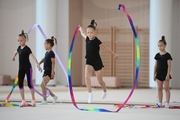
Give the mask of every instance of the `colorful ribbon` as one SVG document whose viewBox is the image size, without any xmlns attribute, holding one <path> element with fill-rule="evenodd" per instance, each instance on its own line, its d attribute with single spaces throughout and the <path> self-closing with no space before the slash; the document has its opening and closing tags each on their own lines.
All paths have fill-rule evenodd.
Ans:
<svg viewBox="0 0 180 120">
<path fill-rule="evenodd" d="M 132 104 L 128 104 L 130 105 L 126 105 L 122 108 L 129 108 L 127 109 L 138 108 L 144 109 L 149 108 L 163 108 L 166 106 L 159 107 L 161 106 L 155 105 L 148 105 L 140 106 L 136 106 Z M 169 109 L 180 109 L 180 106 L 175 105 L 177 106 L 171 105 L 170 104 Z M 115 109 L 116 108 L 118 108 L 122 105 L 120 104 L 114 104 Z"/>
<path fill-rule="evenodd" d="M 12 88 L 10 92 L 6 98 L 5 102 L 0 102 L 0 107 L 7 107 L 16 106 L 20 106 L 18 104 L 8 103 L 8 99 L 9 100 L 12 93 L 17 85 L 18 81 L 18 77 L 17 76 L 13 84 Z M 31 106 L 31 105 L 27 103 L 26 105 L 25 103 L 25 107 Z"/>
<path fill-rule="evenodd" d="M 132 104 L 127 104 L 122 107 L 124 108 L 129 108 L 127 109 L 134 108 L 161 108 L 159 106 L 155 105 L 148 105 L 140 106 L 136 106 Z M 115 109 L 116 108 L 118 108 L 122 105 L 120 104 L 114 104 Z"/>
<path fill-rule="evenodd" d="M 7 103 L 0 102 L 0 107 L 10 107 L 14 106 L 15 107 L 19 107 L 19 104 Z M 27 103 L 23 106 L 25 107 L 29 107 L 33 105 Z"/>
<path fill-rule="evenodd" d="M 8 103 L 8 101 L 12 93 L 17 85 L 18 81 L 18 77 L 17 76 L 13 84 L 12 88 L 10 92 L 6 98 L 5 102 Z"/>
<path fill-rule="evenodd" d="M 136 50 L 136 70 L 134 79 L 134 83 L 132 87 L 131 91 L 126 99 L 122 105 L 120 105 L 118 109 L 114 111 L 109 110 L 101 108 L 79 108 L 76 103 L 73 92 L 72 84 L 71 73 L 71 66 L 72 56 L 72 52 L 73 48 L 77 33 L 78 33 L 79 27 L 76 28 L 74 34 L 70 48 L 68 60 L 68 78 L 69 78 L 68 80 L 69 90 L 72 102 L 75 107 L 80 110 L 85 111 L 102 112 L 119 112 L 124 106 L 128 101 L 132 95 L 134 91 L 135 87 L 136 89 L 136 84 L 138 80 L 138 76 L 140 63 L 140 50 L 138 38 L 135 28 L 133 24 L 133 22 L 131 18 L 127 12 L 124 5 L 122 4 L 120 4 L 118 9 L 122 8 L 128 19 L 130 24 L 135 38 Z"/>
</svg>

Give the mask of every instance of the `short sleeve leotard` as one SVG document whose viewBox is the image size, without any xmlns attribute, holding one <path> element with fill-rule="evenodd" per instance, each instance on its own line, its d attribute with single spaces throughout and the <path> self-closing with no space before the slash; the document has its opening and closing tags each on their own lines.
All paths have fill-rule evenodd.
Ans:
<svg viewBox="0 0 180 120">
<path fill-rule="evenodd" d="M 171 56 L 168 52 L 162 55 L 159 53 L 156 54 L 154 58 L 156 60 L 157 60 L 156 76 L 157 79 L 161 81 L 164 81 L 166 78 L 167 73 L 168 69 L 168 65 L 167 61 L 170 60 L 172 60 L 172 57 Z M 171 79 L 171 76 L 170 77 Z"/>
<path fill-rule="evenodd" d="M 55 55 L 53 51 L 48 51 L 45 53 L 44 62 L 44 72 L 43 77 L 48 76 L 51 78 L 52 67 L 52 63 L 51 58 L 55 58 Z"/>
<path fill-rule="evenodd" d="M 100 44 L 102 44 L 102 43 L 96 36 L 94 40 L 90 40 L 88 36 L 86 39 L 86 54 L 85 59 L 86 57 L 86 63 L 87 65 L 91 65 L 94 69 L 96 71 L 100 70 L 104 67 L 99 53 L 100 49 Z"/>
<path fill-rule="evenodd" d="M 18 80 L 20 90 L 23 89 L 24 84 L 23 81 L 24 83 L 25 73 L 27 77 L 27 82 L 30 89 L 33 89 L 34 88 L 32 80 L 32 67 L 30 62 L 29 57 L 32 52 L 30 48 L 27 46 L 26 46 L 23 48 L 22 49 L 20 45 L 17 49 L 17 50 L 19 57 L 19 69 L 18 74 L 19 82 Z"/>
<path fill-rule="evenodd" d="M 19 55 L 19 69 L 27 69 L 31 68 L 31 64 L 29 59 L 29 55 L 33 52 L 31 50 L 28 46 L 25 46 L 25 47 L 21 49 L 21 47 L 20 45 L 17 49 L 17 51 Z"/>
</svg>

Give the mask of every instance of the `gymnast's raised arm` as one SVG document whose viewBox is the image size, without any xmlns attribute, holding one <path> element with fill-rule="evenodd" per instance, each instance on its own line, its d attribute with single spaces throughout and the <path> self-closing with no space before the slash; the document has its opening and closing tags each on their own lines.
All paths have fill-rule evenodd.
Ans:
<svg viewBox="0 0 180 120">
<path fill-rule="evenodd" d="M 79 30 L 82 36 L 86 39 L 87 36 L 86 33 L 80 25 L 79 26 Z"/>
</svg>

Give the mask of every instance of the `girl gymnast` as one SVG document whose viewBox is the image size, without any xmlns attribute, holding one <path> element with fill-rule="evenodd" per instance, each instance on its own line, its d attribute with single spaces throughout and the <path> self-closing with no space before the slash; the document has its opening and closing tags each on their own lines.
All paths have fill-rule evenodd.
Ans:
<svg viewBox="0 0 180 120">
<path fill-rule="evenodd" d="M 49 39 L 45 40 L 44 45 L 45 49 L 47 52 L 45 53 L 45 57 L 40 61 L 39 65 L 43 63 L 44 63 L 44 69 L 43 80 L 41 84 L 42 92 L 45 97 L 46 95 L 46 86 L 50 80 L 54 78 L 55 72 L 54 73 L 55 67 L 55 55 L 53 51 L 52 50 L 52 49 L 54 45 L 54 41 L 57 45 L 57 39 L 52 36 L 51 39 Z M 53 94 L 51 90 L 49 90 L 50 92 L 50 94 L 53 98 L 53 104 L 55 104 L 58 98 L 58 97 Z M 45 105 L 47 104 L 47 100 L 44 96 L 42 103 L 41 101 L 41 105 Z"/>
<path fill-rule="evenodd" d="M 34 88 L 32 80 L 32 68 L 29 58 L 29 56 L 31 56 L 37 65 L 38 68 L 41 73 L 42 71 L 42 70 L 38 63 L 37 59 L 35 57 L 32 53 L 31 49 L 26 45 L 27 40 L 28 42 L 28 36 L 26 32 L 25 34 L 23 29 L 21 33 L 21 34 L 18 35 L 18 40 L 19 46 L 15 52 L 12 58 L 13 61 L 15 61 L 15 58 L 18 53 L 19 55 L 19 70 L 18 74 L 19 82 L 18 80 L 20 92 L 22 100 L 21 105 L 20 103 L 20 107 L 23 107 L 26 103 L 24 93 L 24 86 L 23 88 L 24 84 L 24 78 L 26 73 L 27 77 L 27 80 L 28 86 L 30 89 L 32 97 L 32 107 L 35 107 L 36 105 L 36 103 L 34 93 Z"/>
<path fill-rule="evenodd" d="M 161 40 L 159 40 L 158 45 L 160 52 L 156 54 L 154 58 L 156 61 L 155 60 L 154 73 L 154 81 L 156 81 L 158 86 L 158 97 L 159 101 L 158 105 L 161 107 L 162 107 L 163 91 L 162 93 L 163 87 L 163 83 L 164 85 L 164 86 L 166 94 L 166 100 L 165 107 L 169 107 L 170 95 L 169 82 L 171 78 L 170 71 L 171 73 L 171 64 L 172 58 L 170 54 L 171 53 L 168 53 L 165 49 L 167 44 L 164 36 L 163 35 Z"/>
<path fill-rule="evenodd" d="M 95 31 L 96 33 L 97 22 L 96 24 L 95 20 L 92 20 L 90 24 L 87 28 L 87 35 L 84 31 L 81 26 L 79 30 L 81 34 L 86 40 L 85 39 L 86 45 L 86 54 L 85 59 L 86 57 L 85 75 L 85 80 L 86 84 L 89 94 L 88 103 L 91 103 L 93 99 L 93 96 L 91 88 L 91 83 L 90 78 L 92 74 L 93 69 L 94 69 L 99 83 L 102 87 L 103 89 L 103 93 L 101 97 L 103 99 L 105 99 L 107 95 L 107 91 L 105 82 L 103 81 L 102 74 L 102 68 L 104 67 L 99 53 L 100 49 L 101 48 L 102 48 L 114 56 L 114 58 L 118 58 L 118 55 L 116 54 L 105 46 L 96 36 Z"/>
</svg>

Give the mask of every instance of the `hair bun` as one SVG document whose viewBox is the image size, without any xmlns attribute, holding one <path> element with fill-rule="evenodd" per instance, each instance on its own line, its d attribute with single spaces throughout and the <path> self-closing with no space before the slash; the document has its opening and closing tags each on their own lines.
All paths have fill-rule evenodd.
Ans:
<svg viewBox="0 0 180 120">
<path fill-rule="evenodd" d="M 51 39 L 54 40 L 54 36 L 52 36 Z"/>
<path fill-rule="evenodd" d="M 97 24 L 94 19 L 92 19 L 90 25 L 95 27 L 96 29 L 97 25 Z"/>
<path fill-rule="evenodd" d="M 90 24 L 94 26 L 95 21 L 96 20 L 92 19 Z"/>
<path fill-rule="evenodd" d="M 21 34 L 24 34 L 24 30 L 23 31 L 22 29 Z"/>
<path fill-rule="evenodd" d="M 165 40 L 165 36 L 161 36 L 163 37 L 160 39 Z"/>
</svg>

